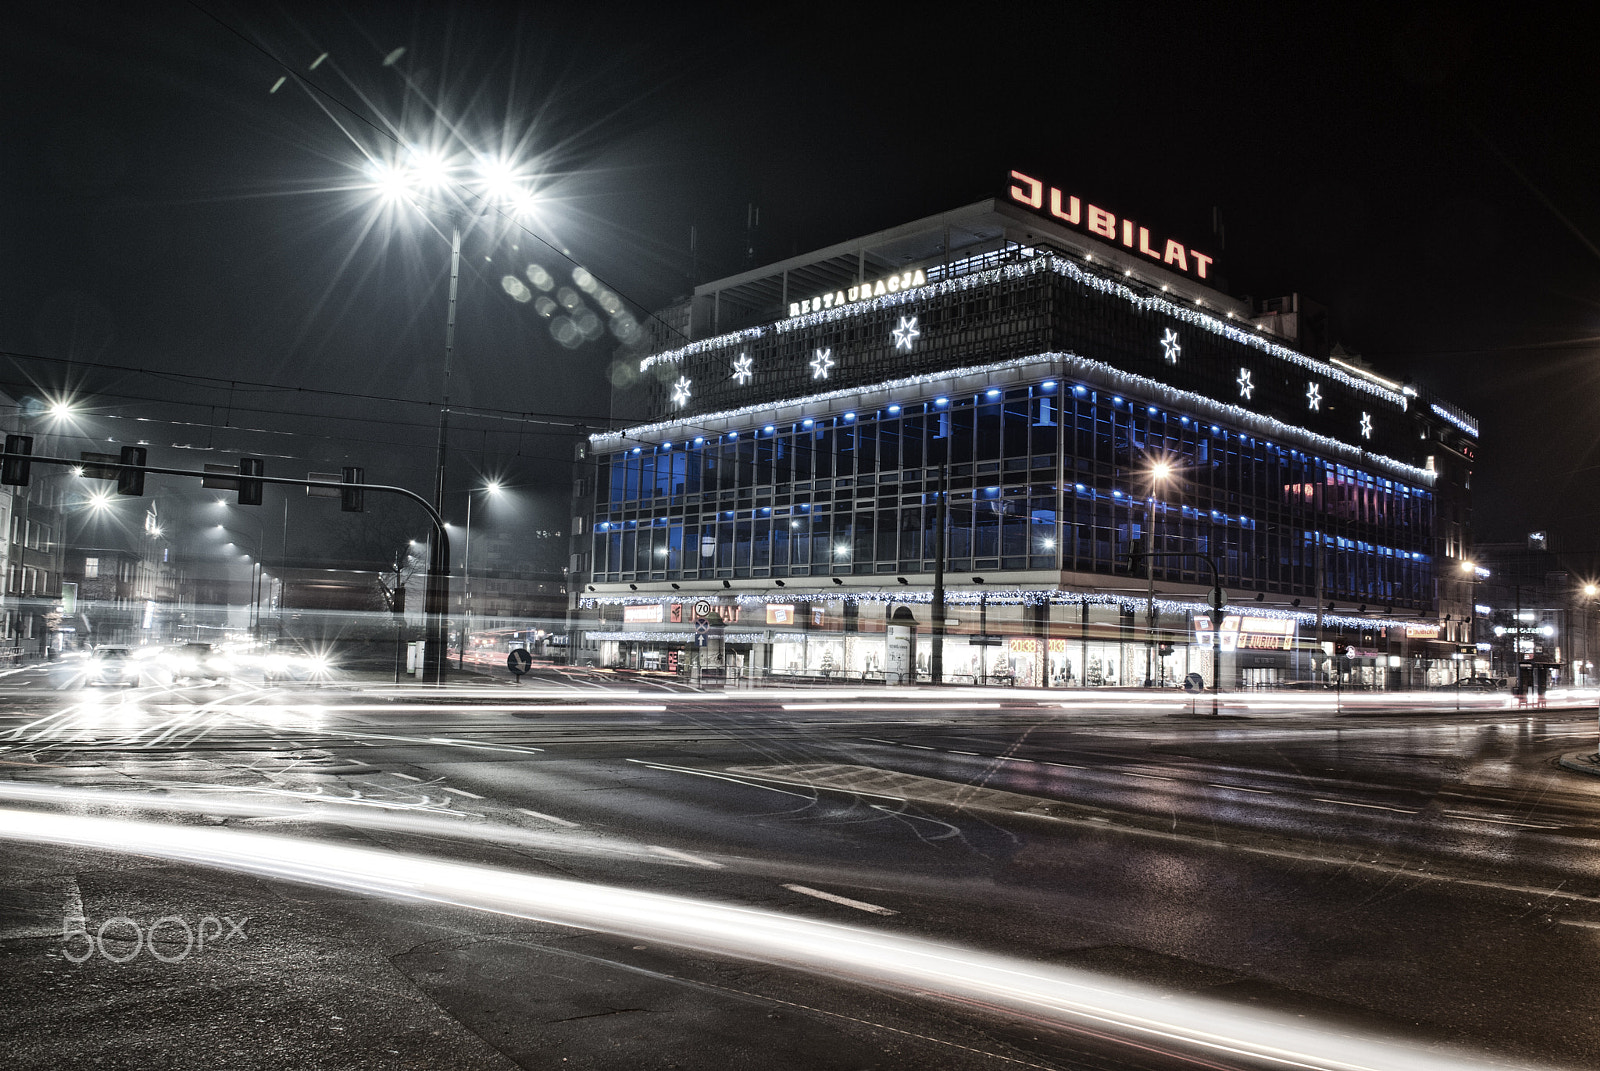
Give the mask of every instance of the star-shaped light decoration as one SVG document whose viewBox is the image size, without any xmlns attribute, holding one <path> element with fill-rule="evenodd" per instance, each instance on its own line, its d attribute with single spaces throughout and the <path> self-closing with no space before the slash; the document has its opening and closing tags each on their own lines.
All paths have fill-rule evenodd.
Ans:
<svg viewBox="0 0 1600 1071">
<path fill-rule="evenodd" d="M 1168 327 L 1160 343 L 1164 351 L 1164 358 L 1170 363 L 1176 364 L 1181 351 L 1181 345 L 1177 333 L 1172 329 Z"/>
<path fill-rule="evenodd" d="M 1251 399 L 1254 388 L 1251 371 L 1249 369 L 1241 368 L 1237 380 L 1240 396 L 1247 401 Z"/>
<path fill-rule="evenodd" d="M 1360 425 L 1362 438 L 1371 439 L 1373 427 L 1371 415 L 1367 412 L 1363 412 L 1361 418 Z"/>
<path fill-rule="evenodd" d="M 829 379 L 829 372 L 835 363 L 831 356 L 831 348 L 825 349 L 818 348 L 814 358 L 809 362 L 813 373 L 813 379 Z"/>
<path fill-rule="evenodd" d="M 901 350 L 910 351 L 915 340 L 920 336 L 921 332 L 917 325 L 917 318 L 901 316 L 898 327 L 892 331 L 895 350 Z"/>
<path fill-rule="evenodd" d="M 753 376 L 753 361 L 746 353 L 742 353 L 732 363 L 732 376 L 740 386 L 747 384 Z"/>
<path fill-rule="evenodd" d="M 1320 385 L 1313 383 L 1308 386 L 1306 394 L 1308 401 L 1308 408 L 1311 410 L 1320 411 Z"/>
<path fill-rule="evenodd" d="M 692 381 L 688 378 L 680 376 L 672 388 L 671 395 L 673 403 L 680 407 L 687 404 L 691 396 L 690 387 Z"/>
</svg>

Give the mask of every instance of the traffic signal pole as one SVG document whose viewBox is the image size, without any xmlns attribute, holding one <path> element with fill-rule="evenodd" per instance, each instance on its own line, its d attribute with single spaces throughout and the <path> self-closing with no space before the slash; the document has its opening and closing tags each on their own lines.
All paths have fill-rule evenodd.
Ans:
<svg viewBox="0 0 1600 1071">
<path fill-rule="evenodd" d="M 449 580 L 449 537 L 440 511 L 420 495 L 404 487 L 367 483 L 267 476 L 253 471 L 248 478 L 257 482 L 297 487 L 333 489 L 344 493 L 369 491 L 400 495 L 422 506 L 434 528 L 433 539 L 434 552 L 431 557 L 425 606 L 427 652 L 439 652 L 439 657 L 425 656 L 425 680 L 429 683 L 444 684 L 447 661 L 444 657 Z M 148 465 L 126 465 L 108 462 L 100 467 L 118 470 L 111 478 L 130 485 L 147 473 L 214 481 L 229 478 L 221 473 Z M 17 485 L 26 485 L 26 464 L 40 464 L 80 468 L 86 463 L 82 460 L 44 456 L 0 449 L 0 464 L 9 472 L 22 465 L 23 478 Z"/>
</svg>

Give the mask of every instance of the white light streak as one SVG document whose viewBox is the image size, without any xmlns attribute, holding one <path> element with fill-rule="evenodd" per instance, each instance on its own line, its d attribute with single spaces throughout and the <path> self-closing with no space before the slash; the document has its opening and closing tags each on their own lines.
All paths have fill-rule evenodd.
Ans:
<svg viewBox="0 0 1600 1071">
<path fill-rule="evenodd" d="M 0 813 L 0 837 L 29 842 L 128 852 L 399 899 L 451 904 L 746 960 L 777 964 L 1017 1016 L 1061 1028 L 1106 1031 L 1132 1042 L 1189 1058 L 1258 1061 L 1264 1066 L 1332 1071 L 1479 1071 L 1495 1065 L 1456 1053 L 1431 1054 L 1419 1045 L 1351 1036 L 1344 1028 L 1321 1028 L 1297 1019 L 1168 992 L 1083 972 L 916 937 L 674 895 L 637 891 L 358 847 L 238 831 L 10 809 Z"/>
</svg>

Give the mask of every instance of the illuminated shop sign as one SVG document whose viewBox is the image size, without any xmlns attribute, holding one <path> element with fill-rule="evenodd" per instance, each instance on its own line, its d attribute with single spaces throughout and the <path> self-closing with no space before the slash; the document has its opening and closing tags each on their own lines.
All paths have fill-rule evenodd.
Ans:
<svg viewBox="0 0 1600 1071">
<path fill-rule="evenodd" d="M 1047 186 L 1040 180 L 1012 170 L 1008 194 L 1011 200 L 1104 240 L 1143 254 L 1164 265 L 1203 280 L 1209 278 L 1209 268 L 1214 258 L 1173 239 L 1152 241 L 1150 230 L 1127 218 L 1118 219 L 1116 215 L 1098 206 L 1081 201 L 1079 197 L 1066 195 L 1057 187 Z"/>
<path fill-rule="evenodd" d="M 1226 615 L 1223 619 L 1220 638 L 1221 651 L 1228 652 L 1243 650 L 1292 650 L 1297 622 L 1292 618 L 1278 618 Z M 1208 614 L 1195 614 L 1194 625 L 1197 643 L 1203 646 L 1211 642 L 1211 622 Z"/>
<path fill-rule="evenodd" d="M 625 623 L 660 623 L 663 619 L 663 607 L 659 604 L 624 606 L 623 619 Z"/>
<path fill-rule="evenodd" d="M 1439 624 L 1407 623 L 1405 627 L 1405 634 L 1409 637 L 1415 639 L 1439 639 L 1441 628 Z"/>
<path fill-rule="evenodd" d="M 925 285 L 927 281 L 925 272 L 921 269 L 915 269 L 830 292 L 789 304 L 789 317 L 797 316 L 903 291 Z"/>
<path fill-rule="evenodd" d="M 796 623 L 794 605 L 766 604 L 766 624 L 771 625 L 792 625 Z"/>
</svg>

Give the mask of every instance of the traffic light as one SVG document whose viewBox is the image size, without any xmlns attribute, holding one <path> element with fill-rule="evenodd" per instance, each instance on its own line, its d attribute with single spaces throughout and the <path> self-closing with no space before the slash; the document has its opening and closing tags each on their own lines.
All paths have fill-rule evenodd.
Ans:
<svg viewBox="0 0 1600 1071">
<path fill-rule="evenodd" d="M 245 457 L 239 461 L 238 505 L 262 505 L 264 482 L 258 478 L 264 475 L 264 459 Z"/>
<path fill-rule="evenodd" d="M 145 467 L 147 456 L 147 448 L 135 446 L 122 446 L 120 452 L 120 466 L 117 473 L 117 494 L 122 495 L 142 496 L 144 492 Z"/>
<path fill-rule="evenodd" d="M 7 434 L 5 438 L 5 457 L 0 466 L 0 484 L 15 486 L 25 486 L 29 483 L 31 463 L 27 457 L 33 453 L 33 437 L 24 435 Z"/>
<path fill-rule="evenodd" d="M 1349 658 L 1349 645 L 1342 642 L 1336 642 L 1334 645 L 1334 652 L 1336 657 L 1342 660 Z"/>
<path fill-rule="evenodd" d="M 1172 643 L 1168 642 L 1163 642 L 1158 645 L 1158 652 L 1160 656 L 1165 657 L 1172 655 L 1174 651 L 1174 647 Z"/>
<path fill-rule="evenodd" d="M 364 512 L 364 490 L 354 487 L 346 487 L 341 490 L 341 510 L 348 512 Z M 342 468 L 342 482 L 347 485 L 364 483 L 364 469 L 360 467 L 348 466 Z"/>
</svg>

